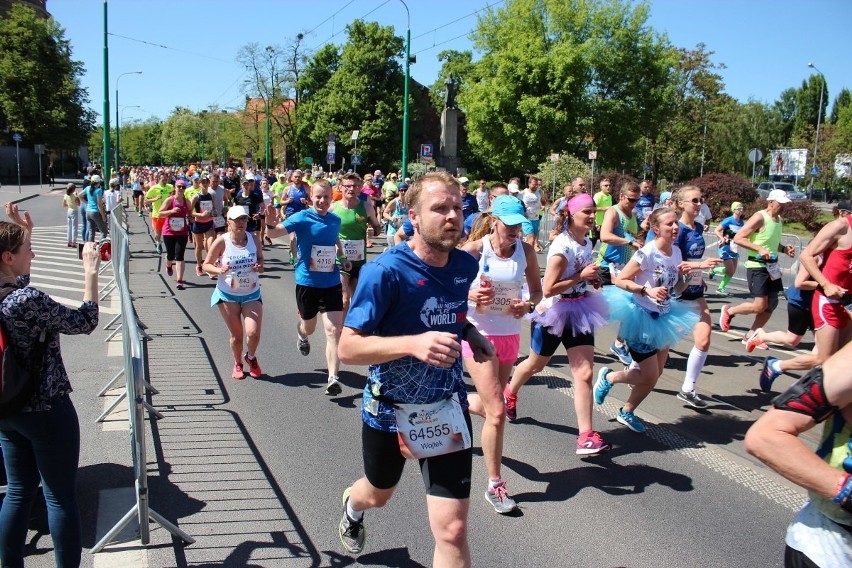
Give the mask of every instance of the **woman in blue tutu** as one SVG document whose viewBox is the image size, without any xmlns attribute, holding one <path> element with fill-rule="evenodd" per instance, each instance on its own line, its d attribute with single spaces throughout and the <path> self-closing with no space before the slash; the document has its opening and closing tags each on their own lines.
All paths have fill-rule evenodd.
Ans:
<svg viewBox="0 0 852 568">
<path fill-rule="evenodd" d="M 615 372 L 605 366 L 600 370 L 594 389 L 594 400 L 601 405 L 614 384 L 623 382 L 634 386 L 628 398 L 616 417 L 617 421 L 638 433 L 643 433 L 647 427 L 635 414 L 635 410 L 653 389 L 662 373 L 670 347 L 691 331 L 699 319 L 697 312 L 690 306 L 673 298 L 687 287 L 687 281 L 682 277 L 694 267 L 683 261 L 681 251 L 674 244 L 679 230 L 678 215 L 674 209 L 665 207 L 655 210 L 650 217 L 650 226 L 656 236 L 636 252 L 614 281 L 617 288 L 608 287 L 604 292 L 610 306 L 611 318 L 621 322 L 619 334 L 628 343 L 633 362 L 626 371 Z"/>
<path fill-rule="evenodd" d="M 575 410 L 577 415 L 579 436 L 577 442 L 576 455 L 595 456 L 612 448 L 592 427 L 592 386 L 594 359 L 594 332 L 608 323 L 608 306 L 601 293 L 590 289 L 590 283 L 595 289 L 600 287 L 600 280 L 591 242 L 587 236 L 595 221 L 595 204 L 589 194 L 579 194 L 567 201 L 560 211 L 557 224 L 561 231 L 549 248 L 547 264 L 543 281 L 543 290 L 546 297 L 532 312 L 531 348 L 529 357 L 517 366 L 510 382 L 504 390 L 507 416 L 511 421 L 517 418 L 517 396 L 520 389 L 533 375 L 543 370 L 561 344 L 566 350 L 574 382 Z"/>
</svg>

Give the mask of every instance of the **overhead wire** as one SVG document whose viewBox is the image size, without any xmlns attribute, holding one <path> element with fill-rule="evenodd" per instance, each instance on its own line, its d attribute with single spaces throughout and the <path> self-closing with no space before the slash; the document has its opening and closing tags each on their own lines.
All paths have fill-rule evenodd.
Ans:
<svg viewBox="0 0 852 568">
<path fill-rule="evenodd" d="M 237 62 L 233 60 L 224 60 L 207 55 L 193 52 L 177 48 L 155 43 L 150 41 L 140 39 L 117 34 L 112 32 L 108 32 L 108 35 L 156 47 L 183 53 L 224 63 L 233 64 L 237 64 Z"/>
</svg>

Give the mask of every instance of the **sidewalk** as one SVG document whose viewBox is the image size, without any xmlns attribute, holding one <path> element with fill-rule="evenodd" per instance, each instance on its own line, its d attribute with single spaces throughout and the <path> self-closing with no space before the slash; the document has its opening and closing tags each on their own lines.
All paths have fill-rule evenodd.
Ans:
<svg viewBox="0 0 852 568">
<path fill-rule="evenodd" d="M 188 565 L 246 566 L 248 557 L 257 555 L 278 565 L 316 566 L 320 557 L 294 511 L 288 498 L 267 469 L 240 416 L 229 404 L 229 397 L 210 354 L 210 347 L 199 326 L 188 311 L 185 302 L 188 296 L 176 296 L 162 274 L 163 256 L 154 253 L 147 218 L 139 218 L 131 209 L 128 218 L 131 258 L 129 279 L 134 306 L 149 338 L 145 346 L 148 379 L 160 392 L 149 400 L 164 416 L 163 420 L 148 421 L 150 506 L 197 539 L 193 546 L 181 547 L 179 554 Z M 138 541 L 114 544 L 96 557 L 106 565 L 114 566 L 123 547 L 141 552 L 150 566 L 174 566 L 175 556 L 171 534 L 152 524 L 151 545 L 142 548 Z"/>
<path fill-rule="evenodd" d="M 3 184 L 0 188 L 0 202 L 4 205 L 10 201 L 17 203 L 30 199 L 39 195 L 54 193 L 61 194 L 69 182 L 74 182 L 78 187 L 82 187 L 82 180 L 72 179 L 61 179 L 57 178 L 54 188 L 47 183 L 41 185 L 37 184 L 22 184 L 19 191 L 17 184 Z"/>
</svg>

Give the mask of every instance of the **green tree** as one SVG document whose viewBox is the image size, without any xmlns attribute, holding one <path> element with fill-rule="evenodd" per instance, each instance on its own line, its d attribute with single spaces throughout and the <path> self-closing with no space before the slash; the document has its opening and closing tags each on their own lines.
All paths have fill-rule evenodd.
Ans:
<svg viewBox="0 0 852 568">
<path fill-rule="evenodd" d="M 646 131 L 648 116 L 656 116 L 660 102 L 658 92 L 668 82 L 671 54 L 666 41 L 647 26 L 648 5 L 616 0 L 601 2 L 586 0 L 509 0 L 504 7 L 486 10 L 472 35 L 475 47 L 482 55 L 460 86 L 458 101 L 467 118 L 469 142 L 474 152 L 495 171 L 503 175 L 530 169 L 553 149 L 581 155 L 590 149 L 598 149 L 605 164 L 620 165 L 621 161 L 634 159 L 633 141 Z"/>
<path fill-rule="evenodd" d="M 160 137 L 160 145 L 164 163 L 170 164 L 175 163 L 187 164 L 198 159 L 200 143 L 199 135 L 203 127 L 203 123 L 199 117 L 188 109 L 177 106 L 163 124 Z"/>
<path fill-rule="evenodd" d="M 53 148 L 70 148 L 85 143 L 94 123 L 94 114 L 85 107 L 89 101 L 87 91 L 80 86 L 80 78 L 84 72 L 83 63 L 73 60 L 70 42 L 64 38 L 64 30 L 52 19 L 43 19 L 37 16 L 34 10 L 22 4 L 13 3 L 10 11 L 0 21 L 0 131 L 22 132 L 26 143 L 43 143 Z"/>
<path fill-rule="evenodd" d="M 683 180 L 700 174 L 703 155 L 706 169 L 707 163 L 705 124 L 709 133 L 710 118 L 716 115 L 718 109 L 734 101 L 723 93 L 723 83 L 717 70 L 725 67 L 712 61 L 713 52 L 707 50 L 703 43 L 698 43 L 694 49 L 677 49 L 673 51 L 675 60 L 668 84 L 659 90 L 658 96 L 661 101 L 648 126 L 649 161 L 653 168 L 654 177 L 675 180 Z"/>
<path fill-rule="evenodd" d="M 550 160 L 537 164 L 536 169 L 541 180 L 543 190 L 549 197 L 549 201 L 552 202 L 555 194 L 557 198 L 562 195 L 561 191 L 564 186 L 570 184 L 577 176 L 585 178 L 590 183 L 591 170 L 590 165 L 570 154 L 565 154 L 560 156 L 559 160 L 555 163 Z"/>
<path fill-rule="evenodd" d="M 774 103 L 773 108 L 781 117 L 782 125 L 782 137 L 781 144 L 785 146 L 789 145 L 792 136 L 799 105 L 797 90 L 794 88 L 788 88 L 782 92 L 778 100 Z"/>
<path fill-rule="evenodd" d="M 822 117 L 826 118 L 826 111 L 829 99 L 829 91 L 822 75 L 815 74 L 810 76 L 807 80 L 803 80 L 801 88 L 797 92 L 797 110 L 794 122 L 794 130 L 793 134 L 801 136 L 805 131 L 806 127 L 809 126 L 815 129 L 817 125 L 819 113 Z M 822 107 L 819 106 L 822 94 Z"/>
<path fill-rule="evenodd" d="M 346 27 L 348 39 L 339 49 L 332 46 L 326 46 L 319 50 L 308 63 L 299 83 L 301 94 L 300 107 L 297 111 L 299 139 L 304 152 L 312 157 L 325 156 L 329 133 L 338 137 L 336 152 L 339 166 L 341 154 L 346 157 L 350 131 L 359 129 L 358 149 L 364 160 L 365 170 L 377 167 L 387 169 L 399 165 L 401 140 L 402 93 L 404 77 L 399 59 L 404 55 L 403 39 L 393 34 L 393 29 L 374 22 L 356 20 Z M 413 122 L 422 114 L 422 99 L 412 95 L 411 114 Z"/>
<path fill-rule="evenodd" d="M 829 122 L 833 124 L 837 123 L 840 112 L 843 108 L 852 106 L 852 92 L 847 88 L 843 88 L 838 94 L 833 104 Z"/>
<path fill-rule="evenodd" d="M 765 104 L 753 101 L 743 104 L 733 101 L 728 101 L 711 113 L 708 128 L 705 171 L 732 172 L 750 178 L 752 173 L 752 164 L 748 157 L 748 153 L 751 148 L 763 149 L 764 159 L 756 164 L 759 168 L 762 162 L 768 169 L 769 151 L 783 144 L 783 123 L 781 115 L 774 109 Z"/>
</svg>

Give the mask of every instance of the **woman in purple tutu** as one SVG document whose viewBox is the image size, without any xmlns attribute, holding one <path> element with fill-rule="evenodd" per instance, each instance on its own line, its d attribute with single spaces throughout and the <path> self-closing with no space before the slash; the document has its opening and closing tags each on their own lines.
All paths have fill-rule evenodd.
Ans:
<svg viewBox="0 0 852 568">
<path fill-rule="evenodd" d="M 587 236 L 595 221 L 595 205 L 591 197 L 584 193 L 571 198 L 560 210 L 557 224 L 562 230 L 550 246 L 543 283 L 543 290 L 546 298 L 532 313 L 532 336 L 530 356 L 516 367 L 511 381 L 504 391 L 508 419 L 517 419 L 517 398 L 520 388 L 535 374 L 544 369 L 561 344 L 565 347 L 574 381 L 574 397 L 579 433 L 575 454 L 594 457 L 612 448 L 592 426 L 592 384 L 594 360 L 594 332 L 608 323 L 608 306 L 600 293 L 594 290 L 601 286 L 591 242 Z"/>
</svg>

